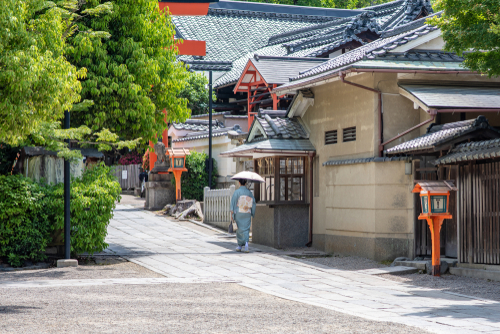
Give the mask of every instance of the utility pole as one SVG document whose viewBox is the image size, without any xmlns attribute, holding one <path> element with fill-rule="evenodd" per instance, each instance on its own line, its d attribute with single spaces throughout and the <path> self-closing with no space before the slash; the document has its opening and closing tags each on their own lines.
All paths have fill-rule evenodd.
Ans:
<svg viewBox="0 0 500 334">
<path fill-rule="evenodd" d="M 58 260 L 57 263 L 57 267 L 75 267 L 78 265 L 78 261 L 74 259 L 70 259 L 71 254 L 70 231 L 70 167 L 70 161 L 66 159 L 64 161 L 64 254 L 64 259 Z M 70 129 L 70 115 L 69 111 L 65 111 L 64 116 L 64 129 Z M 68 143 L 68 148 L 70 148 L 70 140 L 67 138 L 66 143 Z"/>
<path fill-rule="evenodd" d="M 212 188 L 212 174 L 213 170 L 212 161 L 212 70 L 210 70 L 209 73 L 209 160 L 208 165 L 209 163 L 208 170 L 208 185 L 211 190 Z"/>
<path fill-rule="evenodd" d="M 70 163 L 66 158 L 64 161 L 64 239 L 65 255 L 65 259 L 70 259 L 70 253 L 71 249 L 70 244 Z M 64 128 L 69 130 L 70 126 L 70 115 L 69 111 L 65 111 Z M 65 140 L 68 144 L 68 148 L 70 148 L 70 139 Z"/>
</svg>

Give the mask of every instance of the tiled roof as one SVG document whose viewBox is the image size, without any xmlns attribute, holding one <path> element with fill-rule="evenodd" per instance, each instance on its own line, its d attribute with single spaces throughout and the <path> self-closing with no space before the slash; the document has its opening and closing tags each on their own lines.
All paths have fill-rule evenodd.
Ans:
<svg viewBox="0 0 500 334">
<path fill-rule="evenodd" d="M 319 64 L 324 63 L 327 59 L 318 58 L 278 57 L 260 56 L 256 54 L 251 60 L 252 64 L 263 78 L 267 84 L 281 84 L 289 82 L 289 78 L 296 76 L 301 72 Z"/>
<path fill-rule="evenodd" d="M 400 45 L 403 45 L 414 39 L 427 34 L 432 31 L 439 29 L 433 26 L 425 25 L 426 17 L 410 24 L 412 29 L 390 37 L 382 38 L 367 44 L 330 60 L 328 62 L 321 64 L 302 73 L 292 80 L 301 79 L 343 67 L 363 59 L 375 59 L 376 56 L 382 55 Z M 420 25 L 418 28 L 412 28 L 416 25 Z"/>
<path fill-rule="evenodd" d="M 452 149 L 450 153 L 436 160 L 435 163 L 436 165 L 470 161 L 500 158 L 500 139 L 494 139 L 492 140 L 482 141 L 459 144 L 456 148 Z"/>
<path fill-rule="evenodd" d="M 316 151 L 309 139 L 290 139 L 286 140 L 278 139 L 263 139 L 265 140 L 260 140 L 238 146 L 231 150 L 221 153 L 221 155 L 226 156 L 237 156 L 248 155 L 254 152 L 259 152 L 264 153 L 267 151 L 278 151 L 289 152 L 296 151 L 303 152 Z"/>
<path fill-rule="evenodd" d="M 212 112 L 212 116 L 223 115 L 227 115 L 231 114 L 230 112 L 226 111 L 224 112 Z M 210 115 L 207 113 L 205 114 L 191 115 L 191 119 L 199 118 L 203 117 L 207 117 Z"/>
<path fill-rule="evenodd" d="M 186 136 L 177 138 L 172 141 L 174 142 L 180 142 L 196 140 L 209 138 L 209 131 L 198 131 L 200 132 L 195 132 L 186 134 Z M 240 134 L 243 134 L 241 127 L 239 125 L 235 124 L 232 128 L 221 128 L 214 130 L 213 128 L 212 133 L 212 138 L 224 136 L 227 136 L 228 132 L 233 131 L 234 131 Z"/>
<path fill-rule="evenodd" d="M 254 122 L 258 122 L 264 131 L 267 138 L 271 139 L 304 139 L 309 138 L 309 134 L 305 130 L 296 118 L 271 118 L 268 114 L 263 117 L 256 117 Z"/>
<path fill-rule="evenodd" d="M 265 117 L 263 116 L 268 115 L 272 118 L 277 117 L 282 117 L 282 118 L 286 117 L 287 111 L 288 110 L 276 110 L 260 109 L 258 115 L 260 117 Z"/>
<path fill-rule="evenodd" d="M 363 45 L 389 30 L 411 22 L 419 15 L 425 15 L 432 12 L 429 0 L 398 0 L 389 3 L 356 11 L 336 10 L 337 18 L 326 14 L 304 15 L 311 8 L 242 2 L 233 2 L 233 6 L 245 6 L 246 10 L 230 9 L 229 1 L 221 1 L 217 4 L 210 5 L 208 15 L 199 17 L 191 16 L 177 16 L 172 19 L 175 24 L 178 38 L 197 40 L 205 40 L 207 44 L 207 54 L 202 61 L 232 61 L 233 68 L 214 82 L 214 87 L 221 87 L 236 82 L 247 62 L 255 54 L 272 56 L 315 57 L 342 47 L 344 45 L 351 42 Z M 179 56 L 183 60 L 193 60 L 191 56 Z M 291 10 L 299 10 L 304 14 L 291 14 Z M 363 37 L 364 32 L 370 33 L 372 37 Z M 254 5 L 265 9 L 255 10 Z M 272 7 L 276 8 L 278 12 L 268 9 Z M 329 14 L 336 11 L 328 10 Z"/>
<path fill-rule="evenodd" d="M 209 129 L 209 121 L 207 120 L 199 120 L 189 119 L 182 123 L 172 123 L 173 127 L 177 130 L 200 131 L 208 131 Z M 223 129 L 224 125 L 217 120 L 212 120 L 212 131 L 216 130 Z"/>
<path fill-rule="evenodd" d="M 479 129 L 493 129 L 489 124 L 487 120 L 484 116 L 479 116 L 477 119 L 448 123 L 441 125 L 432 124 L 428 129 L 426 134 L 393 147 L 384 151 L 388 154 L 406 153 L 414 151 L 426 150 L 431 149 L 466 134 Z"/>
<path fill-rule="evenodd" d="M 206 55 L 203 60 L 224 61 L 233 61 L 249 52 L 257 50 L 267 45 L 269 37 L 285 32 L 315 25 L 319 22 L 325 22 L 337 19 L 333 17 L 324 17 L 318 16 L 310 17 L 297 15 L 293 16 L 282 15 L 273 15 L 260 12 L 244 11 L 217 8 L 210 9 L 207 16 L 173 16 L 172 20 L 176 28 L 177 38 L 206 41 Z M 184 56 L 180 59 L 192 59 L 192 57 Z"/>
<path fill-rule="evenodd" d="M 330 160 L 323 163 L 323 166 L 328 166 L 347 165 L 358 164 L 374 162 L 380 162 L 401 161 L 407 161 L 409 157 L 372 157 L 368 158 L 349 159 L 339 160 Z"/>
<path fill-rule="evenodd" d="M 460 86 L 448 86 L 426 85 L 401 85 L 402 88 L 410 93 L 427 106 L 435 108 L 490 108 L 494 109 L 500 107 L 500 87 L 482 87 Z"/>
</svg>

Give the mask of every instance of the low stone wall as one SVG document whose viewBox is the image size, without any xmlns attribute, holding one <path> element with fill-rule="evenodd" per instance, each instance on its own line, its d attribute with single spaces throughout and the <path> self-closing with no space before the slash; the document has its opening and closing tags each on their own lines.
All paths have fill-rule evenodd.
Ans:
<svg viewBox="0 0 500 334">
<path fill-rule="evenodd" d="M 304 247 L 308 241 L 309 221 L 309 204 L 278 205 L 272 206 L 257 204 L 256 213 L 252 223 L 252 242 L 280 249 L 290 247 Z"/>
</svg>

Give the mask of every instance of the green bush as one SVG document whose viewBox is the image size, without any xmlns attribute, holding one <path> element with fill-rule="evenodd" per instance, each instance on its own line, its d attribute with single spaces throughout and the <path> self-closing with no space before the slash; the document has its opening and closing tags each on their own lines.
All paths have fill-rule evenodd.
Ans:
<svg viewBox="0 0 500 334">
<path fill-rule="evenodd" d="M 45 258 L 44 252 L 46 247 L 52 240 L 52 231 L 57 230 L 63 230 L 64 224 L 64 188 L 63 184 L 53 185 L 39 184 L 20 175 L 12 176 L 0 176 L 0 257 L 5 257 L 12 266 L 21 266 L 25 260 L 41 261 Z M 86 170 L 81 178 L 74 178 L 71 182 L 71 251 L 73 255 L 87 252 L 92 254 L 104 250 L 108 245 L 104 242 L 107 232 L 107 227 L 112 216 L 116 201 L 120 199 L 121 187 L 112 174 L 110 168 L 102 163 Z"/>
<path fill-rule="evenodd" d="M 188 171 L 183 173 L 181 182 L 182 186 L 181 190 L 182 192 L 182 197 L 189 199 L 194 199 L 199 201 L 203 201 L 203 197 L 204 187 L 208 186 L 208 170 L 205 165 L 208 161 L 208 155 L 203 152 L 199 153 L 192 150 L 190 155 L 186 156 L 186 167 Z M 215 186 L 218 172 L 215 159 L 212 159 L 213 163 L 212 185 Z"/>
<path fill-rule="evenodd" d="M 45 259 L 44 251 L 50 239 L 53 226 L 50 221 L 50 200 L 46 195 L 44 188 L 30 179 L 20 175 L 10 176 L 4 176 L 0 175 L 0 257 L 6 257 L 9 263 L 14 266 L 21 266 L 25 260 L 29 260 L 40 261 Z"/>
<path fill-rule="evenodd" d="M 120 199 L 121 187 L 112 174 L 110 168 L 101 163 L 89 168 L 83 173 L 82 178 L 73 178 L 71 184 L 71 254 L 80 254 L 86 252 L 91 254 L 103 251 L 108 245 L 104 240 L 107 234 L 107 227 L 111 218 L 113 217 L 113 211 L 115 207 L 115 202 Z M 64 204 L 63 197 L 64 193 L 63 184 L 59 184 L 51 189 L 53 201 L 53 211 L 57 213 L 55 217 L 55 225 L 56 229 L 64 229 Z"/>
</svg>

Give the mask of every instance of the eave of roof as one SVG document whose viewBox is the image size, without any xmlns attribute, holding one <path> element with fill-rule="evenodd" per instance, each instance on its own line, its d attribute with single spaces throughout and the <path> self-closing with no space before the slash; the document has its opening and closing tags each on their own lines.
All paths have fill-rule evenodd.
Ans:
<svg viewBox="0 0 500 334">
<path fill-rule="evenodd" d="M 500 159 L 500 139 L 494 139 L 492 140 L 482 141 L 466 143 L 459 145 L 455 148 L 448 154 L 436 160 L 435 165 L 450 164 L 479 160 Z"/>
<path fill-rule="evenodd" d="M 301 154 L 307 155 L 307 154 L 316 150 L 309 139 L 289 139 L 285 140 L 281 139 L 267 139 L 245 144 L 238 146 L 231 150 L 222 153 L 219 155 L 228 157 L 249 156 L 255 153 L 261 153 L 278 154 L 282 153 Z"/>
<path fill-rule="evenodd" d="M 365 158 L 345 159 L 337 160 L 333 159 L 325 162 L 324 161 L 323 166 L 333 166 L 344 165 L 361 164 L 375 162 L 380 162 L 403 161 L 408 161 L 411 159 L 407 157 L 371 157 L 369 158 Z"/>
</svg>

